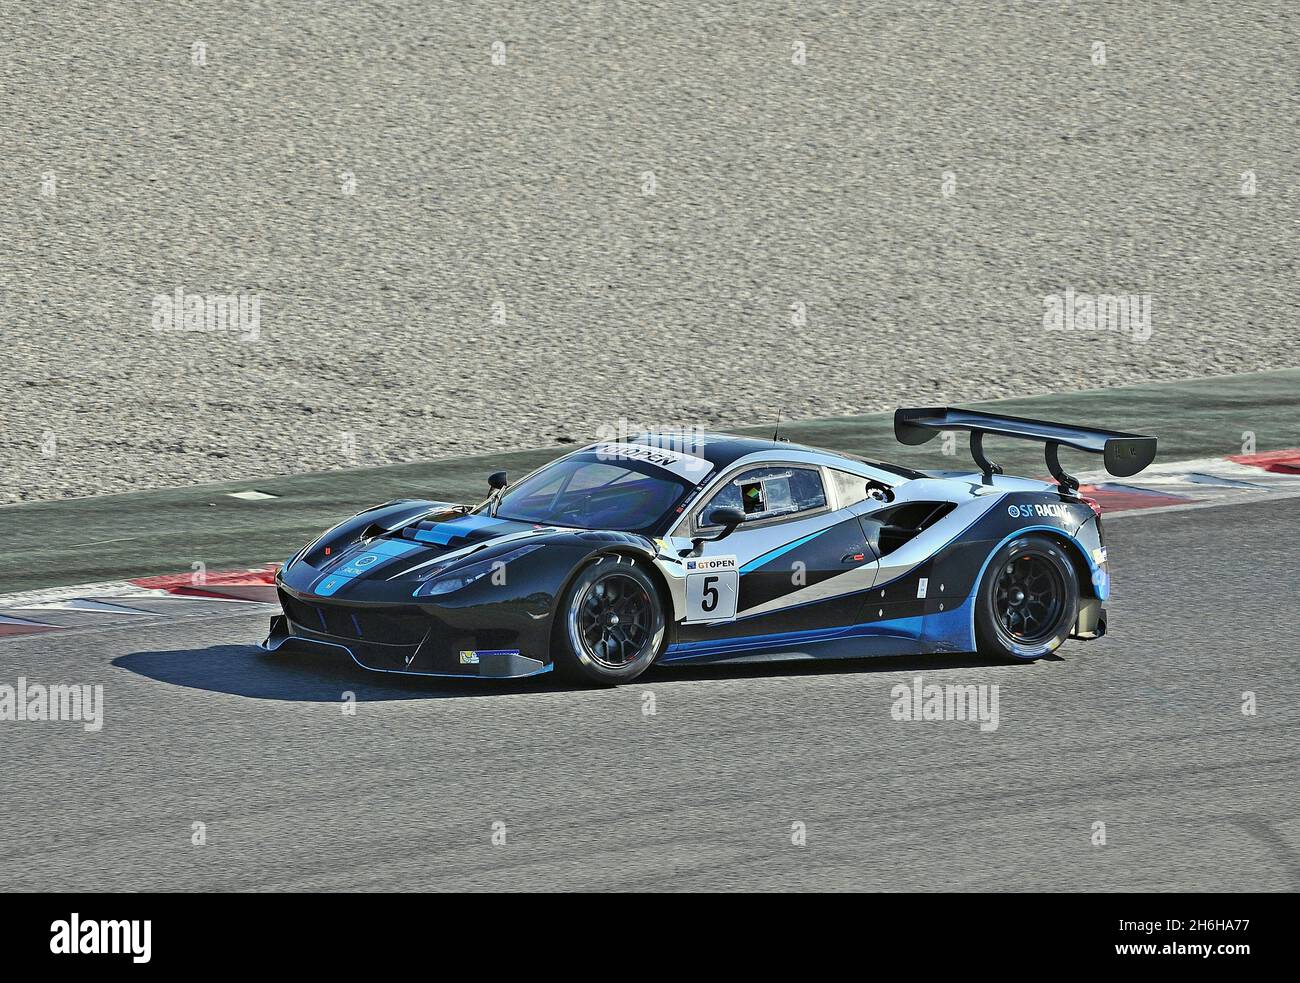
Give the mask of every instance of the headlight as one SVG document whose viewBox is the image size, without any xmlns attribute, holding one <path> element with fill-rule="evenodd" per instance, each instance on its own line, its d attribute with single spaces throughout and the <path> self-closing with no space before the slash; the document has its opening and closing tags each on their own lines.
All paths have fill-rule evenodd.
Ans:
<svg viewBox="0 0 1300 983">
<path fill-rule="evenodd" d="M 449 574 L 419 585 L 413 593 L 414 597 L 436 596 L 450 593 L 461 589 L 492 574 L 506 564 L 540 548 L 542 544 L 533 544 L 463 567 Z"/>
</svg>

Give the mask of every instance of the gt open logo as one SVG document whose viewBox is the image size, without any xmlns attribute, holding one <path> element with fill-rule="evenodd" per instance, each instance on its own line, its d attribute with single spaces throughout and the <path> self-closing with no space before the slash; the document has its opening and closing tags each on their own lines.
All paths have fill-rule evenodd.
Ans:
<svg viewBox="0 0 1300 983">
<path fill-rule="evenodd" d="M 732 556 L 712 558 L 704 558 L 697 560 L 687 560 L 686 569 L 693 572 L 697 571 L 736 570 L 737 562 L 736 557 Z"/>
</svg>

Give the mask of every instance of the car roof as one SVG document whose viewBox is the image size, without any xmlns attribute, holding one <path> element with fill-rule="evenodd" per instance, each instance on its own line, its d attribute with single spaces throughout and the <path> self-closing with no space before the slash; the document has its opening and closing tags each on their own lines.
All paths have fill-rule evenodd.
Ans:
<svg viewBox="0 0 1300 983">
<path fill-rule="evenodd" d="M 625 435 L 616 440 L 601 442 L 648 446 L 673 451 L 705 459 L 719 469 L 725 468 L 737 460 L 752 454 L 777 449 L 815 450 L 784 442 L 765 438 L 741 437 L 729 434 L 696 430 L 656 431 Z"/>
<path fill-rule="evenodd" d="M 755 437 L 744 437 L 723 433 L 686 430 L 682 431 L 654 431 L 625 436 L 616 441 L 603 441 L 648 446 L 677 451 L 706 459 L 718 470 L 725 469 L 738 460 L 757 453 L 780 454 L 793 451 L 819 456 L 824 464 L 832 464 L 836 461 L 853 461 L 866 464 L 907 477 L 924 477 L 920 472 L 844 453 L 778 439 Z"/>
</svg>

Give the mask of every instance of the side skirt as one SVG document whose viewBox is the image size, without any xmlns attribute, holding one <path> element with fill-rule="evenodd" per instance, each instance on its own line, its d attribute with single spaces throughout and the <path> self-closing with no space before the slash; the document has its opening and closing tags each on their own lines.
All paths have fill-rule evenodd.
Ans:
<svg viewBox="0 0 1300 983">
<path fill-rule="evenodd" d="M 969 628 L 972 597 L 950 611 L 841 627 L 738 638 L 680 643 L 669 646 L 658 665 L 848 659 L 970 651 L 972 647 Z"/>
</svg>

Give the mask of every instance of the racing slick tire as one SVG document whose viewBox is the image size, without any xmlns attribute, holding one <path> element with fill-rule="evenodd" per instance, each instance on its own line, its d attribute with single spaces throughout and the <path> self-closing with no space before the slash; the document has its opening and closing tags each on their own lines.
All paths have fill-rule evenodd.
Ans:
<svg viewBox="0 0 1300 983">
<path fill-rule="evenodd" d="M 557 671 L 571 679 L 613 686 L 633 680 L 648 668 L 659 655 L 666 633 L 664 610 L 657 588 L 649 575 L 632 557 L 603 555 L 580 572 L 566 592 L 557 613 L 553 655 Z"/>
<path fill-rule="evenodd" d="M 978 651 L 983 655 L 1033 662 L 1051 653 L 1063 643 L 1072 630 L 1078 615 L 1080 591 L 1076 569 L 1060 543 L 1044 535 L 1028 534 L 1016 538 L 998 550 L 989 563 L 976 593 L 975 628 Z"/>
</svg>

